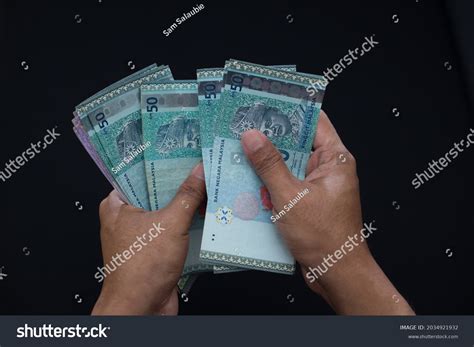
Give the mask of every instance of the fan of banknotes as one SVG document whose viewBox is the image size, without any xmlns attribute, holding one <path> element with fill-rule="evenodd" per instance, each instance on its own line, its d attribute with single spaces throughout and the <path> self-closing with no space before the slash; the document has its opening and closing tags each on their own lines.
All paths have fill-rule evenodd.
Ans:
<svg viewBox="0 0 474 347">
<path fill-rule="evenodd" d="M 148 210 L 156 210 L 165 207 L 171 200 L 194 166 L 203 161 L 208 199 L 206 211 L 196 214 L 190 230 L 190 245 L 179 287 L 184 291 L 188 290 L 199 272 L 212 271 L 217 274 L 250 269 L 289 274 L 295 272 L 294 260 L 277 231 L 272 216 L 273 209 L 268 192 L 245 158 L 240 142 L 241 133 L 251 129 L 257 129 L 264 133 L 280 151 L 284 160 L 295 177 L 303 179 L 313 140 L 324 93 L 324 84 L 321 76 L 297 72 L 294 65 L 265 66 L 229 59 L 223 68 L 207 68 L 197 70 L 197 80 L 174 80 L 169 66 L 151 65 L 113 84 L 77 105 L 73 118 L 74 132 L 105 177 L 129 204 Z"/>
</svg>

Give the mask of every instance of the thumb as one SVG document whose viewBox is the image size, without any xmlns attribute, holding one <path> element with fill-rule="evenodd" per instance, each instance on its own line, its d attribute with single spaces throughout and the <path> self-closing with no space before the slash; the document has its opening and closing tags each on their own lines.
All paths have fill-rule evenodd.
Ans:
<svg viewBox="0 0 474 347">
<path fill-rule="evenodd" d="M 187 178 L 184 182 L 183 182 L 174 198 L 165 208 L 172 210 L 174 215 L 179 219 L 183 219 L 185 221 L 191 221 L 195 212 L 204 200 L 206 195 L 205 190 L 205 184 L 203 164 L 202 162 L 195 166 Z"/>
<path fill-rule="evenodd" d="M 247 157 L 253 166 L 257 174 L 270 192 L 270 194 L 281 191 L 287 187 L 291 186 L 291 184 L 296 179 L 291 173 L 285 163 L 280 152 L 276 149 L 267 137 L 259 131 L 255 130 L 250 130 L 243 133 L 241 140 L 242 146 Z"/>
</svg>

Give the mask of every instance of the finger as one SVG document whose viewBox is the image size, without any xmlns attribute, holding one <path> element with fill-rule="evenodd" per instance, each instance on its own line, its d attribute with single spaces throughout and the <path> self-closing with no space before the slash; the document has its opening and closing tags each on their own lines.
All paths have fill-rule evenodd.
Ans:
<svg viewBox="0 0 474 347">
<path fill-rule="evenodd" d="M 347 150 L 334 127 L 330 121 L 326 113 L 321 109 L 318 122 L 317 129 L 313 145 L 314 152 L 311 155 L 307 165 L 306 172 L 307 177 L 311 173 L 323 163 L 331 158 L 335 156 L 338 157 L 342 154 L 344 158 L 349 154 Z"/>
<path fill-rule="evenodd" d="M 180 219 L 182 218 L 189 221 L 191 220 L 196 210 L 204 200 L 206 195 L 205 188 L 205 182 L 203 164 L 201 162 L 194 168 L 188 178 L 183 182 L 174 198 L 166 208 L 172 210 L 175 215 Z"/>
<path fill-rule="evenodd" d="M 258 130 L 250 130 L 243 133 L 241 140 L 242 146 L 247 157 L 253 166 L 258 176 L 260 177 L 270 193 L 279 191 L 288 186 L 294 181 L 294 177 L 289 170 L 284 161 L 281 154 L 273 145 L 267 137 Z"/>
<path fill-rule="evenodd" d="M 345 148 L 336 130 L 329 119 L 326 113 L 322 109 L 320 112 L 315 138 L 313 144 L 313 148 L 315 151 L 321 148 L 331 148 L 339 150 L 342 148 L 345 150 Z"/>
<path fill-rule="evenodd" d="M 101 221 L 105 221 L 111 219 L 115 219 L 118 214 L 121 207 L 125 202 L 121 199 L 120 194 L 116 190 L 112 190 L 110 194 L 102 201 L 99 207 L 99 214 Z"/>
</svg>

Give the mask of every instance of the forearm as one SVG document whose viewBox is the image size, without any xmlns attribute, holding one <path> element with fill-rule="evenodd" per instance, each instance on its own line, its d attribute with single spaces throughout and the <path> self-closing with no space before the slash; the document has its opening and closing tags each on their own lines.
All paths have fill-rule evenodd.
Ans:
<svg viewBox="0 0 474 347">
<path fill-rule="evenodd" d="M 132 302 L 127 299 L 119 299 L 112 295 L 101 293 L 95 305 L 91 314 L 94 315 L 113 315 L 111 316 L 120 315 L 151 315 L 152 313 L 151 309 L 148 306 L 138 302 Z"/>
</svg>

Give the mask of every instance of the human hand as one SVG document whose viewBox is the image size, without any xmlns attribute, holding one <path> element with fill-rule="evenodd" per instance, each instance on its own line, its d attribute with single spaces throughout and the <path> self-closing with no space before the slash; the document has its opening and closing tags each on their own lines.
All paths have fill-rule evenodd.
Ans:
<svg viewBox="0 0 474 347">
<path fill-rule="evenodd" d="M 96 273 L 96 278 L 104 281 L 101 294 L 91 314 L 98 315 L 125 315 L 178 314 L 178 302 L 176 286 L 182 272 L 187 253 L 189 237 L 188 232 L 194 213 L 205 197 L 205 188 L 203 167 L 201 163 L 193 169 L 192 173 L 181 186 L 174 199 L 165 208 L 151 212 L 128 205 L 120 200 L 118 193 L 114 190 L 100 205 L 101 237 L 104 265 L 101 272 Z"/>
<path fill-rule="evenodd" d="M 312 290 L 320 294 L 340 313 L 410 313 L 411 309 L 398 300 L 394 308 L 392 296 L 402 297 L 391 284 L 373 258 L 361 234 L 363 226 L 355 159 L 345 147 L 325 113 L 321 111 L 316 136 L 313 144 L 314 152 L 309 159 L 305 180 L 301 181 L 292 175 L 282 158 L 281 154 L 262 133 L 253 129 L 242 134 L 242 146 L 250 162 L 270 193 L 273 209 L 273 218 L 282 236 L 294 257 L 300 263 L 306 281 Z M 367 301 L 369 291 L 384 289 L 383 295 L 388 295 L 386 305 L 370 306 Z M 286 208 L 291 200 L 299 198 L 298 202 L 290 210 Z M 358 286 L 353 282 L 361 283 L 364 279 L 368 282 Z"/>
</svg>

